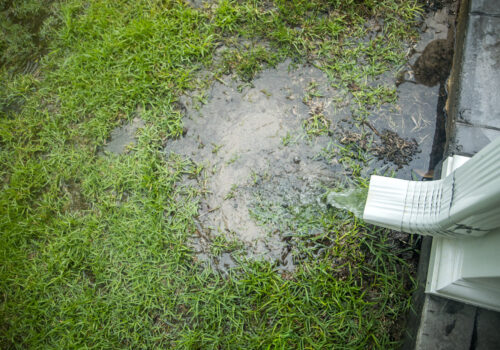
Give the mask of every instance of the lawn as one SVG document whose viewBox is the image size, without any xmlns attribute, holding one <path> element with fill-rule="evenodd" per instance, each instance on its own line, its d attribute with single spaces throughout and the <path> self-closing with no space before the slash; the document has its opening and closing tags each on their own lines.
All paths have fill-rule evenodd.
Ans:
<svg viewBox="0 0 500 350">
<path fill-rule="evenodd" d="M 314 217 L 324 229 L 319 238 L 328 250 L 321 258 L 304 258 L 293 274 L 279 274 L 271 262 L 244 258 L 225 276 L 198 260 L 187 242 L 194 233 L 199 199 L 199 188 L 180 185 L 184 175 L 198 176 L 200 170 L 188 160 L 165 156 L 163 148 L 167 140 L 183 136 L 182 112 L 176 101 L 187 91 L 204 89 L 227 73 L 248 84 L 262 68 L 291 58 L 293 62 L 310 62 L 324 70 L 334 85 L 351 90 L 360 114 L 396 98 L 394 88 L 366 84 L 367 79 L 405 61 L 403 41 L 415 38 L 414 26 L 420 7 L 414 0 L 292 0 L 218 1 L 198 9 L 183 1 L 161 0 L 112 1 L 108 0 L 14 1 L 0 0 L 0 51 L 0 182 L 0 347 L 5 348 L 68 348 L 291 349 L 340 349 L 395 348 L 402 337 L 405 313 L 409 310 L 414 268 L 403 256 L 413 246 L 398 244 L 390 231 L 371 227 L 348 213 L 332 208 Z M 102 151 L 113 129 L 140 114 L 145 123 L 134 146 L 120 156 Z M 371 17 L 382 20 L 384 36 L 362 41 Z"/>
</svg>

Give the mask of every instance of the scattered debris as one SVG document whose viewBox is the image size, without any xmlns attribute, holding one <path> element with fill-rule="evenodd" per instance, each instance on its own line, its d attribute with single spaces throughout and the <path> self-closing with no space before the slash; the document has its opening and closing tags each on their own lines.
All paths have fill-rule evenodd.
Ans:
<svg viewBox="0 0 500 350">
<path fill-rule="evenodd" d="M 412 158 L 419 150 L 418 144 L 415 139 L 408 140 L 401 137 L 395 132 L 388 130 L 384 130 L 381 136 L 382 145 L 377 145 L 373 147 L 373 153 L 381 159 L 392 162 L 400 168 L 409 163 Z"/>
<path fill-rule="evenodd" d="M 399 169 L 406 165 L 411 161 L 415 154 L 419 152 L 419 147 L 417 141 L 414 139 L 407 139 L 400 137 L 397 133 L 387 129 L 380 133 L 372 124 L 367 121 L 363 121 L 363 125 L 367 125 L 378 138 L 373 141 L 369 133 L 358 133 L 351 131 L 344 131 L 342 136 L 339 141 L 342 145 L 355 144 L 365 152 L 369 152 L 376 156 L 379 160 L 389 161 L 395 164 Z"/>
</svg>

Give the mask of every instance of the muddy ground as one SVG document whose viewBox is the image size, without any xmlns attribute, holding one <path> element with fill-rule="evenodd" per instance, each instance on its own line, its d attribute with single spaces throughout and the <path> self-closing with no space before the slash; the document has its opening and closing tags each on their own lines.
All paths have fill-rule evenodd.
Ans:
<svg viewBox="0 0 500 350">
<path fill-rule="evenodd" d="M 312 213 L 326 209 L 325 195 L 330 189 L 349 187 L 355 178 L 367 178 L 373 173 L 394 175 L 404 179 L 431 178 L 442 146 L 443 105 L 445 96 L 444 81 L 439 78 L 432 82 L 419 80 L 426 68 L 442 70 L 449 69 L 448 57 L 437 57 L 432 47 L 437 47 L 439 52 L 447 52 L 442 46 L 450 43 L 449 31 L 455 9 L 446 6 L 436 11 L 427 13 L 421 24 L 421 40 L 414 45 L 408 44 L 408 64 L 386 73 L 369 83 L 376 85 L 397 86 L 397 102 L 370 109 L 368 117 L 363 121 L 354 117 L 358 110 L 349 91 L 335 88 L 322 71 L 308 64 L 294 65 L 289 61 L 282 62 L 277 67 L 263 70 L 250 84 L 245 84 L 228 75 L 210 87 L 204 104 L 199 104 L 195 94 L 181 97 L 180 108 L 184 113 L 185 134 L 181 138 L 167 142 L 165 152 L 167 157 L 178 154 L 205 168 L 200 179 L 186 179 L 186 184 L 198 187 L 202 193 L 196 233 L 190 243 L 200 258 L 222 271 L 237 264 L 229 252 L 214 254 L 214 242 L 221 239 L 239 246 L 246 256 L 267 259 L 275 262 L 278 269 L 291 271 L 294 267 L 293 250 L 287 242 L 290 235 L 310 233 L 320 229 L 313 223 L 306 225 L 295 220 L 303 211 Z M 133 139 L 131 135 L 143 124 L 138 118 L 132 123 L 116 130 L 106 150 L 120 154 Z M 354 156 L 359 150 L 363 156 Z M 354 159 L 346 162 L 346 156 Z"/>
</svg>

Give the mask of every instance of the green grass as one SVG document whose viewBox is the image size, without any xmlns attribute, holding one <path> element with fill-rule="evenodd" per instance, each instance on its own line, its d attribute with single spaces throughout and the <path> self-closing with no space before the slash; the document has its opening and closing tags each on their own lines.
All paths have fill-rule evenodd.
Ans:
<svg viewBox="0 0 500 350">
<path fill-rule="evenodd" d="M 324 135 L 329 133 L 330 123 L 328 119 L 324 115 L 320 113 L 321 114 L 314 114 L 305 120 L 304 119 L 303 125 L 307 135 L 310 136 L 315 136 Z"/>
<path fill-rule="evenodd" d="M 410 266 L 399 257 L 400 251 L 394 248 L 387 231 L 370 228 L 354 218 L 331 212 L 312 219 L 321 221 L 323 238 L 331 242 L 325 254 L 317 259 L 304 259 L 292 275 L 281 275 L 266 261 L 244 261 L 225 278 L 198 261 L 186 243 L 195 230 L 193 219 L 197 214 L 198 190 L 180 185 L 182 176 L 199 176 L 199 168 L 190 162 L 161 152 L 167 139 L 182 135 L 182 115 L 174 106 L 180 93 L 203 86 L 224 73 L 233 73 L 248 82 L 266 65 L 273 65 L 285 57 L 318 63 L 337 85 L 364 87 L 364 80 L 403 60 L 401 41 L 411 35 L 411 23 L 418 8 L 413 1 L 386 0 L 382 1 L 221 1 L 216 7 L 197 10 L 180 1 L 139 1 L 79 0 L 55 1 L 45 7 L 35 1 L 1 2 L 1 27 L 0 152 L 2 190 L 0 196 L 0 344 L 2 348 L 226 348 L 395 348 L 401 331 L 397 324 L 408 307 L 411 288 Z M 112 128 L 139 115 L 146 123 L 135 146 L 125 155 L 100 154 Z M 360 42 L 366 17 L 384 17 L 385 41 Z M 360 104 L 375 103 L 377 95 L 392 97 L 383 87 L 354 95 Z M 35 72 L 23 73 L 24 61 L 33 57 L 41 63 Z M 26 22 L 39 15 L 41 26 L 29 27 Z M 227 48 L 218 59 L 214 53 L 221 44 Z M 213 73 L 207 77 L 198 74 L 206 68 Z M 216 242 L 215 251 L 223 251 L 223 242 Z M 356 64 L 362 56 L 368 64 Z"/>
</svg>

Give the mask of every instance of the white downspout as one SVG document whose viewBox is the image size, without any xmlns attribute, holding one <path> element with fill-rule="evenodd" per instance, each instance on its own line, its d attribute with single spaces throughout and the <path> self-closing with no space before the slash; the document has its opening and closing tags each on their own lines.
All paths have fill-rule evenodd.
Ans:
<svg viewBox="0 0 500 350">
<path fill-rule="evenodd" d="M 459 237 L 482 236 L 490 231 L 500 227 L 500 137 L 475 155 L 463 165 L 441 180 L 433 181 L 410 181 L 373 175 L 371 179 L 363 219 L 369 223 L 404 232 L 443 237 Z"/>
</svg>

